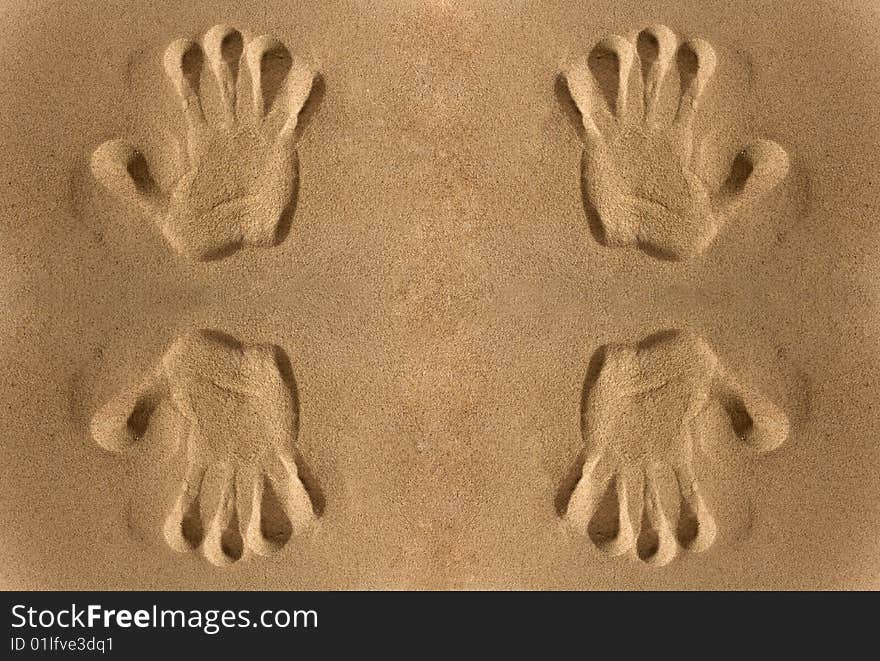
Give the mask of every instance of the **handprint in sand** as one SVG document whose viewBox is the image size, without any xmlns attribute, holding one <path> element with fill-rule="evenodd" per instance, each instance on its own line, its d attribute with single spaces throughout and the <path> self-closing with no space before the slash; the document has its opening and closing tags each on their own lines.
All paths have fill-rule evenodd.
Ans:
<svg viewBox="0 0 880 661">
<path fill-rule="evenodd" d="M 217 566 L 232 563 L 250 551 L 262 555 L 281 548 L 293 534 L 303 531 L 315 518 L 314 508 L 298 472 L 292 448 L 299 414 L 293 377 L 285 374 L 283 352 L 270 344 L 246 346 L 216 331 L 203 330 L 186 334 L 175 341 L 140 386 L 117 396 L 94 415 L 90 428 L 97 444 L 116 453 L 136 449 L 158 406 L 168 406 L 175 421 L 168 444 L 183 466 L 183 479 L 164 522 L 164 536 L 169 546 L 184 553 L 200 547 L 205 558 Z"/>
<path fill-rule="evenodd" d="M 719 405 L 729 418 L 732 429 L 741 442 L 758 453 L 774 449 L 786 440 L 789 425 L 786 415 L 771 402 L 741 386 L 721 365 L 711 349 L 701 338 L 689 332 L 667 331 L 650 336 L 638 344 L 609 344 L 598 351 L 586 381 L 582 406 L 582 428 L 586 445 L 581 475 L 567 502 L 564 519 L 580 533 L 586 533 L 597 548 L 613 556 L 635 550 L 640 560 L 657 565 L 667 565 L 676 555 L 680 546 L 695 553 L 709 548 L 716 535 L 716 524 L 695 476 L 694 461 L 705 448 L 709 428 L 703 415 L 711 405 Z M 678 489 L 679 515 L 667 511 L 658 493 L 658 482 L 671 478 Z M 635 526 L 631 518 L 631 503 L 641 516 Z"/>
<path fill-rule="evenodd" d="M 716 67 L 716 55 L 710 43 L 696 37 L 682 42 L 669 28 L 659 25 L 644 29 L 635 40 L 615 35 L 602 39 L 587 58 L 564 73 L 568 89 L 581 115 L 585 147 L 582 169 L 583 192 L 588 213 L 598 218 L 597 235 L 609 247 L 635 246 L 661 259 L 685 260 L 705 252 L 725 222 L 768 193 L 786 176 L 790 164 L 787 154 L 776 142 L 758 138 L 737 154 L 725 183 L 717 190 L 711 190 L 694 146 L 694 119 Z"/>
<path fill-rule="evenodd" d="M 299 114 L 311 91 L 314 74 L 293 58 L 281 43 L 268 35 L 246 40 L 239 31 L 225 26 L 214 26 L 204 35 L 201 45 L 188 39 L 177 39 L 165 51 L 164 68 L 183 113 L 186 129 L 176 174 L 167 189 L 157 185 L 140 151 L 118 138 L 104 143 L 92 154 L 91 169 L 98 181 L 123 201 L 153 219 L 169 245 L 180 254 L 196 260 L 218 259 L 246 246 L 268 247 L 278 243 L 285 220 L 293 210 L 298 184 L 298 163 L 294 145 Z M 211 69 L 214 94 L 204 94 L 203 68 Z"/>
</svg>

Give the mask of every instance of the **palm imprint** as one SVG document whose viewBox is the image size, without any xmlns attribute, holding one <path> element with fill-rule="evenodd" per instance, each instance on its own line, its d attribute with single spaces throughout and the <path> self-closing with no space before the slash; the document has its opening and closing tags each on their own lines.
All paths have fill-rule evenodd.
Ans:
<svg viewBox="0 0 880 661">
<path fill-rule="evenodd" d="M 590 60 L 581 62 L 564 74 L 569 91 L 581 114 L 585 143 L 582 176 L 587 211 L 598 215 L 602 243 L 612 247 L 636 246 L 661 259 L 685 260 L 706 251 L 725 221 L 773 189 L 787 174 L 789 163 L 786 152 L 772 140 L 756 140 L 740 152 L 725 183 L 716 191 L 710 191 L 694 148 L 694 118 L 703 95 L 716 67 L 716 56 L 712 46 L 702 39 L 690 39 L 679 45 L 678 37 L 667 27 L 658 25 L 643 30 L 635 43 L 621 36 L 607 36 L 593 49 Z M 590 62 L 610 63 L 614 70 L 610 75 L 606 102 L 602 86 L 591 71 Z M 675 91 L 670 74 L 677 70 L 680 83 Z M 634 69 L 642 75 L 630 75 Z"/>
<path fill-rule="evenodd" d="M 96 178 L 115 195 L 154 219 L 165 239 L 177 253 L 199 261 L 223 257 L 244 246 L 268 247 L 278 242 L 283 219 L 292 212 L 298 179 L 298 168 L 294 143 L 299 114 L 310 93 L 314 75 L 300 63 L 293 62 L 286 48 L 272 37 L 262 36 L 246 41 L 236 29 L 217 25 L 205 34 L 201 45 L 185 38 L 173 42 L 165 51 L 164 68 L 178 98 L 186 122 L 185 148 L 172 185 L 163 191 L 153 179 L 140 152 L 118 138 L 104 143 L 92 154 L 91 167 Z M 212 72 L 215 85 L 212 108 L 207 108 L 200 83 L 204 63 Z M 274 79 L 286 77 L 286 86 Z"/>
<path fill-rule="evenodd" d="M 219 332 L 202 330 L 179 337 L 164 354 L 158 366 L 139 386 L 116 397 L 94 415 L 90 429 L 96 442 L 110 451 L 121 452 L 136 447 L 143 438 L 155 409 L 166 404 L 176 424 L 159 432 L 169 434 L 173 454 L 184 464 L 184 477 L 164 524 L 164 536 L 169 546 L 183 553 L 201 547 L 204 556 L 215 565 L 226 565 L 239 559 L 248 551 L 263 555 L 283 547 L 293 533 L 300 532 L 316 518 L 310 497 L 299 477 L 292 448 L 299 414 L 294 385 L 283 376 L 280 349 L 269 345 L 244 346 Z M 281 520 L 267 508 L 280 505 Z"/>
<path fill-rule="evenodd" d="M 609 344 L 597 353 L 599 371 L 586 379 L 582 409 L 582 425 L 586 448 L 581 476 L 570 496 L 564 516 L 575 529 L 588 535 L 598 549 L 615 556 L 635 548 L 637 556 L 646 562 L 663 566 L 674 558 L 679 546 L 695 552 L 706 550 L 716 538 L 716 524 L 693 472 L 695 448 L 706 448 L 707 425 L 703 414 L 711 404 L 719 404 L 729 417 L 734 432 L 744 444 L 759 452 L 770 451 L 784 442 L 789 431 L 786 414 L 760 396 L 745 390 L 722 368 L 712 350 L 702 339 L 688 332 L 668 331 L 650 336 L 638 344 Z M 666 512 L 656 485 L 666 477 L 673 477 L 678 490 L 680 509 L 677 520 Z M 641 525 L 634 527 L 630 514 L 630 503 L 641 501 Z M 607 510 L 608 495 L 616 498 L 616 505 Z"/>
</svg>

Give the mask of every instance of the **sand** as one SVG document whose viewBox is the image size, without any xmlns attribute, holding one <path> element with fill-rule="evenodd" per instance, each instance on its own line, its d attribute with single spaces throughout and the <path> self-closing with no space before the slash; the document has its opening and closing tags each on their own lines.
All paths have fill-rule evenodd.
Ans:
<svg viewBox="0 0 880 661">
<path fill-rule="evenodd" d="M 880 587 L 878 490 L 880 255 L 879 9 L 868 2 L 393 2 L 29 3 L 9 1 L 2 5 L 0 192 L 0 349 L 0 588 L 36 589 L 840 589 Z"/>
</svg>

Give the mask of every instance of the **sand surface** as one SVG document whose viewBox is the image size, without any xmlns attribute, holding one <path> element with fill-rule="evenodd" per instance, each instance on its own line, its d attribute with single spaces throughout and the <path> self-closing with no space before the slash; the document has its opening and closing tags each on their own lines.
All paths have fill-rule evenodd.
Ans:
<svg viewBox="0 0 880 661">
<path fill-rule="evenodd" d="M 871 2 L 271 2 L 7 2 L 0 9 L 0 184 L 0 412 L 0 587 L 91 589 L 535 589 L 880 588 L 880 405 L 880 224 L 880 7 Z"/>
</svg>

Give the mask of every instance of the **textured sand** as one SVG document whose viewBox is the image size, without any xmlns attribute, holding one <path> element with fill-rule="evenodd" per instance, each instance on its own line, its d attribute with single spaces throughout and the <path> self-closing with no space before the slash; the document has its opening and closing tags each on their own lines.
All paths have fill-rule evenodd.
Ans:
<svg viewBox="0 0 880 661">
<path fill-rule="evenodd" d="M 875 42 L 880 11 L 869 2 L 405 2 L 7 3 L 2 6 L 0 320 L 0 588 L 278 589 L 519 588 L 531 589 L 880 588 L 878 465 L 880 182 L 880 59 Z M 264 126 L 249 89 L 248 47 L 273 34 L 293 58 L 278 110 Z M 634 55 L 627 109 L 604 113 L 608 50 L 626 59 L 627 42 Z M 656 88 L 660 133 L 626 112 L 654 99 L 649 62 L 669 56 L 668 74 Z M 192 44 L 202 53 L 200 106 L 213 131 L 193 135 Z M 235 104 L 213 70 L 224 61 L 242 77 Z M 682 143 L 673 119 L 693 109 Z M 231 45 L 214 25 L 239 29 L 241 42 Z M 653 50 L 639 31 L 659 24 Z M 705 197 L 691 184 L 690 173 L 705 178 Z"/>
</svg>

